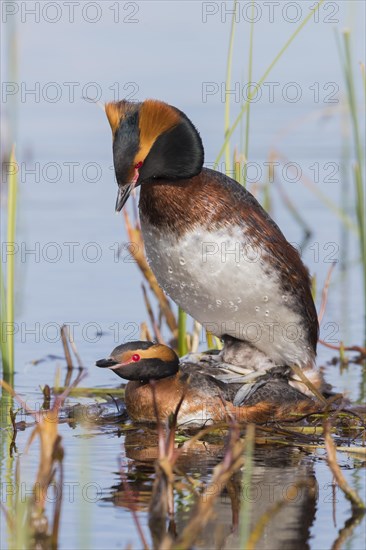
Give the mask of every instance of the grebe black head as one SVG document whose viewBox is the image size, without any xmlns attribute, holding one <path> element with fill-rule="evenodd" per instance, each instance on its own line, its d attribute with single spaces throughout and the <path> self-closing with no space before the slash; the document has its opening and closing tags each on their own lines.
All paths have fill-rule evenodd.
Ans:
<svg viewBox="0 0 366 550">
<path fill-rule="evenodd" d="M 139 380 L 146 381 L 154 379 L 156 380 L 168 377 L 177 373 L 179 369 L 179 361 L 178 357 L 172 349 L 163 345 L 145 341 L 134 341 L 116 347 L 108 358 L 97 361 L 96 366 L 113 370 L 120 377 L 127 380 Z"/>
<path fill-rule="evenodd" d="M 154 100 L 147 100 L 142 103 L 130 103 L 126 101 L 107 103 L 105 107 L 106 113 L 112 129 L 113 137 L 113 150 L 115 171 L 119 189 L 116 205 L 116 211 L 120 211 L 127 200 L 133 188 L 151 179 L 157 178 L 180 179 L 193 177 L 201 171 L 203 164 L 203 148 L 201 138 L 191 122 L 186 115 L 177 109 L 163 102 Z"/>
</svg>

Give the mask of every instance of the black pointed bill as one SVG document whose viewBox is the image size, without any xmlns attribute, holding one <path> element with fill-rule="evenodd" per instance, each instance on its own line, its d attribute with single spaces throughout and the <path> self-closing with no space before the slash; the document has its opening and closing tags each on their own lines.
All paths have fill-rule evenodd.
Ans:
<svg viewBox="0 0 366 550">
<path fill-rule="evenodd" d="M 106 358 L 108 359 L 102 359 L 97 361 L 96 364 L 97 367 L 106 368 L 110 368 L 114 366 L 118 365 L 118 362 L 110 358 Z"/>
<path fill-rule="evenodd" d="M 108 368 L 112 370 L 116 370 L 120 368 L 133 362 L 132 358 L 131 358 L 126 361 L 121 363 L 121 362 L 116 361 L 112 358 L 108 358 L 100 360 L 96 361 L 96 366 L 99 367 L 104 368 Z"/>
<path fill-rule="evenodd" d="M 118 193 L 116 202 L 115 209 L 116 212 L 120 212 L 127 201 L 135 185 L 136 184 L 132 183 L 124 186 L 120 186 L 118 189 Z"/>
<path fill-rule="evenodd" d="M 131 183 L 127 183 L 126 185 L 119 185 L 118 193 L 115 208 L 116 212 L 120 212 L 127 201 L 130 195 L 137 183 L 139 176 L 139 170 L 142 164 L 143 163 L 139 163 L 139 164 L 135 166 L 133 179 L 132 179 Z"/>
</svg>

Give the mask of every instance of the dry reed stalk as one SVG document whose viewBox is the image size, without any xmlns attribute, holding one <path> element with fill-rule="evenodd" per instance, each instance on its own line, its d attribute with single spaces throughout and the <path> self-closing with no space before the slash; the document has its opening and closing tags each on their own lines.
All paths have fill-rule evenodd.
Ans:
<svg viewBox="0 0 366 550">
<path fill-rule="evenodd" d="M 332 274 L 334 268 L 337 262 L 333 262 L 330 267 L 323 287 L 322 293 L 322 297 L 320 309 L 318 315 L 318 320 L 319 324 L 320 324 L 323 318 L 326 309 L 328 294 L 329 287 Z"/>
<path fill-rule="evenodd" d="M 158 325 L 156 322 L 152 307 L 144 284 L 141 284 L 142 288 L 145 305 L 147 311 L 150 319 L 151 325 L 153 328 L 154 334 L 156 341 L 162 344 L 166 344 L 165 343 L 163 339 Z"/>
<path fill-rule="evenodd" d="M 171 308 L 168 300 L 163 290 L 160 288 L 156 279 L 148 264 L 144 251 L 144 245 L 141 231 L 137 223 L 134 228 L 132 225 L 127 212 L 125 208 L 123 211 L 125 223 L 130 243 L 129 247 L 129 251 L 135 260 L 144 277 L 148 283 L 151 290 L 158 300 L 160 308 L 164 316 L 168 326 L 174 337 L 177 337 L 178 326 L 176 318 Z"/>
<path fill-rule="evenodd" d="M 30 436 L 25 449 L 25 454 L 38 434 L 40 441 L 40 455 L 38 469 L 35 482 L 33 486 L 33 497 L 31 503 L 31 515 L 32 527 L 35 535 L 44 533 L 45 524 L 46 520 L 44 514 L 47 495 L 47 491 L 54 478 L 56 471 L 56 466 L 59 465 L 60 473 L 60 479 L 62 479 L 62 471 L 63 449 L 61 443 L 61 437 L 58 432 L 58 414 L 61 407 L 72 388 L 76 386 L 85 375 L 81 371 L 73 384 L 69 387 L 59 396 L 55 400 L 52 408 L 46 411 L 36 412 L 32 411 L 22 399 L 6 381 L 0 379 L 0 385 L 15 399 L 16 399 L 22 408 L 35 419 L 36 425 Z M 57 537 L 61 502 L 57 503 L 57 500 L 62 498 L 62 491 L 59 487 L 55 506 L 52 538 Z"/>
<path fill-rule="evenodd" d="M 327 462 L 337 484 L 344 494 L 346 498 L 350 501 L 353 513 L 365 513 L 366 509 L 365 503 L 363 501 L 356 491 L 350 487 L 343 474 L 338 464 L 336 456 L 336 451 L 337 449 L 331 436 L 331 424 L 329 419 L 325 419 L 323 424 L 325 445 L 327 453 Z"/>
<path fill-rule="evenodd" d="M 9 452 L 11 457 L 13 456 L 13 452 L 15 451 L 16 452 L 17 451 L 16 446 L 17 428 L 16 419 L 16 412 L 15 414 L 11 407 L 9 413 L 13 430 L 12 440 L 11 440 Z"/>
<path fill-rule="evenodd" d="M 306 376 L 301 368 L 297 365 L 292 365 L 291 367 L 295 374 L 297 374 L 300 379 L 305 385 L 314 395 L 323 405 L 327 405 L 327 401 L 325 397 L 321 394 L 308 378 Z"/>
<path fill-rule="evenodd" d="M 338 535 L 336 539 L 332 545 L 331 550 L 341 550 L 346 547 L 345 542 L 350 538 L 353 533 L 354 529 L 360 524 L 363 518 L 363 514 L 352 514 L 351 518 L 346 521 L 343 528 L 339 530 Z"/>
<path fill-rule="evenodd" d="M 157 424 L 159 452 L 159 457 L 155 464 L 156 474 L 149 511 L 150 519 L 155 518 L 165 519 L 168 514 L 172 518 L 174 515 L 174 495 L 173 491 L 174 477 L 173 469 L 176 463 L 178 456 L 175 449 L 175 437 L 179 411 L 185 398 L 186 391 L 183 392 L 179 402 L 174 412 L 169 419 L 166 436 L 159 417 L 156 398 L 155 382 L 150 382 L 153 394 L 153 398 L 155 413 Z"/>
<path fill-rule="evenodd" d="M 73 365 L 71 355 L 68 344 L 69 338 L 69 331 L 68 326 L 64 324 L 61 328 L 61 339 L 65 357 L 68 369 L 72 369 Z"/>
<path fill-rule="evenodd" d="M 188 523 L 176 541 L 169 541 L 165 539 L 161 547 L 165 550 L 173 549 L 178 550 L 191 548 L 197 538 L 214 514 L 213 506 L 232 476 L 243 464 L 243 454 L 244 444 L 240 439 L 239 425 L 231 421 L 229 431 L 229 439 L 223 460 L 214 468 L 212 479 L 206 490 L 198 499 L 194 516 Z"/>
<path fill-rule="evenodd" d="M 146 323 L 147 322 L 142 322 L 140 325 L 140 336 L 141 340 L 152 341 L 152 336 Z"/>
<path fill-rule="evenodd" d="M 242 479 L 243 487 L 251 485 L 253 472 L 253 457 L 255 445 L 255 424 L 249 424 L 246 429 L 245 442 L 245 467 Z M 244 501 L 241 512 L 240 538 L 241 546 L 246 547 L 247 543 L 250 533 L 251 505 L 250 499 L 244 499 Z"/>
<path fill-rule="evenodd" d="M 352 346 L 343 346 L 342 344 L 338 346 L 333 344 L 328 343 L 320 339 L 317 341 L 323 345 L 328 348 L 333 350 L 340 351 L 343 349 L 343 351 L 352 351 L 360 353 L 360 354 L 362 358 L 366 358 L 366 348 L 361 346 L 356 345 Z"/>
<path fill-rule="evenodd" d="M 83 364 L 80 356 L 77 349 L 76 345 L 74 341 L 73 336 L 69 329 L 69 327 L 67 327 L 67 333 L 70 345 L 77 361 L 79 369 L 81 369 L 83 368 Z"/>
</svg>

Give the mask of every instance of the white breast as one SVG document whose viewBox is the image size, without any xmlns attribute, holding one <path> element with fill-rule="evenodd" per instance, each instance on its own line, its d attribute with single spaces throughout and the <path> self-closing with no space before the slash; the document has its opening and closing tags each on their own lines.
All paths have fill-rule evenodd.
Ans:
<svg viewBox="0 0 366 550">
<path fill-rule="evenodd" d="M 179 306 L 202 324 L 208 330 L 219 337 L 226 334 L 249 342 L 279 365 L 295 363 L 304 366 L 311 361 L 312 353 L 304 332 L 300 316 L 293 308 L 293 296 L 283 294 L 279 280 L 274 270 L 269 270 L 269 265 L 264 262 L 259 250 L 243 246 L 243 229 L 238 227 L 212 232 L 197 229 L 184 235 L 179 241 L 171 232 L 162 232 L 142 220 L 142 228 L 148 261 L 159 283 L 164 290 Z"/>
</svg>

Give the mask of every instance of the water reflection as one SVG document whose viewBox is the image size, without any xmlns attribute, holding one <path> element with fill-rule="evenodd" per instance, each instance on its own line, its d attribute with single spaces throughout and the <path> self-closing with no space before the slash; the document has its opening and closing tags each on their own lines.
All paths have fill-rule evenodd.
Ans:
<svg viewBox="0 0 366 550">
<path fill-rule="evenodd" d="M 285 499 L 286 503 L 268 520 L 258 541 L 257 548 L 272 550 L 274 548 L 291 549 L 295 547 L 309 548 L 310 530 L 315 518 L 317 502 L 318 486 L 314 471 L 313 460 L 303 452 L 293 448 L 277 448 L 272 445 L 255 449 L 252 479 L 249 487 L 242 484 L 242 471 L 234 474 L 225 488 L 217 487 L 217 491 L 221 493 L 214 506 L 214 519 L 207 524 L 196 544 L 197 548 L 215 548 L 232 549 L 241 548 L 239 535 L 240 531 L 240 510 L 244 500 L 249 500 L 251 504 L 250 528 L 253 529 L 265 512 L 271 511 L 276 504 Z M 163 529 L 158 521 L 149 521 L 150 535 L 156 549 L 159 545 L 164 535 L 168 533 L 175 538 L 180 535 L 195 513 L 195 499 L 192 488 L 200 495 L 210 479 L 214 467 L 222 460 L 224 453 L 222 442 L 212 443 L 200 441 L 183 453 L 178 461 L 176 469 L 175 511 L 174 520 L 164 522 Z M 111 487 L 110 495 L 104 499 L 115 506 L 147 512 L 151 498 L 155 471 L 154 462 L 158 458 L 157 433 L 150 429 L 141 428 L 127 432 L 125 439 L 125 461 L 120 478 L 120 483 Z"/>
</svg>

